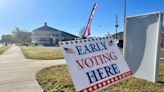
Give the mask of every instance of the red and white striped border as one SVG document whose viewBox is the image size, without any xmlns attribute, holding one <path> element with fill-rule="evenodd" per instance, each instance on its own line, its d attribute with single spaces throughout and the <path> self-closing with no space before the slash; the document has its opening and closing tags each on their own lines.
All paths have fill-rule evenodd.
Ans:
<svg viewBox="0 0 164 92">
<path fill-rule="evenodd" d="M 65 45 L 74 44 L 86 42 L 94 41 L 98 41 L 106 39 L 112 39 L 112 36 L 108 36 L 106 37 L 96 38 L 82 39 L 75 40 L 69 41 L 65 41 L 59 42 L 60 45 L 64 45 L 65 43 Z"/>
<path fill-rule="evenodd" d="M 121 74 L 117 76 L 104 81 L 89 87 L 84 89 L 78 92 L 92 92 L 99 89 L 109 85 L 110 84 L 114 83 L 121 80 L 126 78 L 127 77 L 131 76 L 132 74 L 131 70 L 130 72 L 129 70 L 128 72 Z"/>
</svg>

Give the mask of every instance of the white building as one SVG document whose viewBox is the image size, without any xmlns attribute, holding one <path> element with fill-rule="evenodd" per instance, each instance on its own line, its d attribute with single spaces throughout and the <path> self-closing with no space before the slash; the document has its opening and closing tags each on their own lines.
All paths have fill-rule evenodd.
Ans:
<svg viewBox="0 0 164 92">
<path fill-rule="evenodd" d="M 76 36 L 71 34 L 54 28 L 48 26 L 46 22 L 44 25 L 44 26 L 38 28 L 32 31 L 32 36 L 31 34 L 32 40 L 32 44 L 37 45 L 49 46 L 53 46 L 58 45 L 58 42 L 64 40 L 73 40 L 73 39 L 78 37 Z"/>
</svg>

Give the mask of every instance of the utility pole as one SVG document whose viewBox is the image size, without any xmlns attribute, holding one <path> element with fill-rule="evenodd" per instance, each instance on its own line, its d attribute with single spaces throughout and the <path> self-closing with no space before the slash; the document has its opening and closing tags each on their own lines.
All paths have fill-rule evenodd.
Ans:
<svg viewBox="0 0 164 92">
<path fill-rule="evenodd" d="M 116 30 L 116 37 L 115 37 L 117 41 L 117 39 L 118 27 L 119 27 L 118 22 L 118 15 L 116 15 L 116 26 L 115 24 Z"/>
<path fill-rule="evenodd" d="M 124 0 L 124 41 L 123 45 L 124 49 L 123 50 L 123 55 L 125 55 L 125 53 L 126 41 L 125 42 L 126 36 L 125 37 L 126 31 L 126 8 L 127 8 L 126 4 L 126 0 Z"/>
<path fill-rule="evenodd" d="M 126 19 L 126 0 L 124 0 L 124 33 L 125 31 Z"/>
</svg>

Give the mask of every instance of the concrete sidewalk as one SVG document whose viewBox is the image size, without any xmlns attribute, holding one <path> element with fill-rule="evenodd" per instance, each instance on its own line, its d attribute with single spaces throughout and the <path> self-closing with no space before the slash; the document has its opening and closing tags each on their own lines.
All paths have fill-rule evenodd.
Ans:
<svg viewBox="0 0 164 92">
<path fill-rule="evenodd" d="M 60 60 L 33 60 L 25 59 L 25 58 L 21 51 L 19 47 L 15 46 L 13 46 L 1 55 L 0 56 L 0 92 L 43 92 L 43 91 L 40 86 L 35 79 L 35 74 L 41 69 L 49 66 L 62 64 L 66 64 L 65 60 L 64 59 Z"/>
</svg>

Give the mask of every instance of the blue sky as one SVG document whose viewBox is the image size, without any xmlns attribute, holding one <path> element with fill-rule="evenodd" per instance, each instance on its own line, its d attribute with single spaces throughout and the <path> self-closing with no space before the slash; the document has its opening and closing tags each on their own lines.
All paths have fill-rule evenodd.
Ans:
<svg viewBox="0 0 164 92">
<path fill-rule="evenodd" d="M 18 27 L 27 31 L 31 31 L 43 25 L 44 22 L 47 22 L 49 26 L 77 35 L 82 27 L 86 25 L 90 14 L 92 9 L 95 2 L 99 2 L 99 6 L 96 11 L 92 24 L 91 29 L 91 36 L 97 37 L 98 36 L 104 36 L 109 33 L 111 34 L 115 33 L 115 16 L 119 14 L 119 31 L 123 31 L 123 16 L 124 0 L 0 0 L 0 35 L 6 34 L 10 34 L 12 30 L 16 27 Z M 163 11 L 164 9 L 164 0 L 127 0 L 127 16 L 131 16 L 146 13 L 154 12 L 159 11 Z"/>
</svg>

